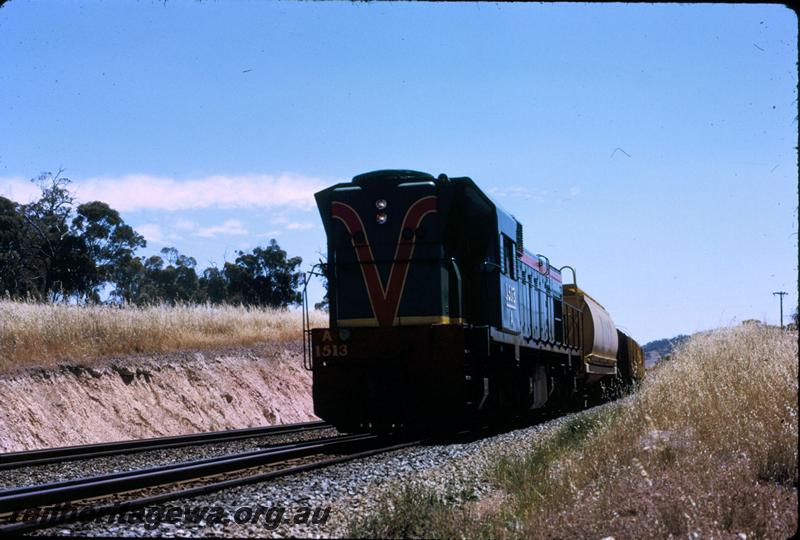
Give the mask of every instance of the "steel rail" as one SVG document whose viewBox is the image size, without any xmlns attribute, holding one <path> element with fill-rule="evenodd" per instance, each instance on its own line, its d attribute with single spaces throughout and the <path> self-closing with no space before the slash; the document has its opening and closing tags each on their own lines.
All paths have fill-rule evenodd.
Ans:
<svg viewBox="0 0 800 540">
<path fill-rule="evenodd" d="M 0 507 L 5 512 L 9 512 L 121 493 L 210 476 L 270 464 L 334 450 L 344 449 L 377 440 L 376 435 L 362 434 L 315 440 L 268 448 L 261 450 L 169 465 L 53 483 L 0 491 Z"/>
<path fill-rule="evenodd" d="M 189 498 L 211 493 L 238 486 L 267 481 L 277 478 L 309 471 L 410 447 L 422 444 L 425 441 L 415 440 L 359 451 L 346 455 L 289 467 L 248 476 L 210 483 L 182 490 L 159 494 L 114 504 L 106 504 L 92 508 L 89 519 L 115 514 L 119 515 L 134 509 L 146 507 L 177 499 Z M 71 516 L 63 515 L 55 519 L 48 519 L 45 523 L 37 520 L 0 525 L 0 534 L 17 534 L 50 527 L 57 525 L 81 521 L 79 514 Z"/>
<path fill-rule="evenodd" d="M 253 450 L 232 454 L 227 454 L 150 467 L 142 469 L 135 469 L 67 480 L 4 489 L 0 490 L 0 502 L 2 497 L 32 492 L 78 485 L 98 479 L 113 480 L 136 476 L 146 472 L 154 473 L 173 470 L 190 465 L 204 465 L 226 460 L 235 457 L 244 457 L 260 455 L 271 452 L 278 452 L 295 449 L 300 449 L 326 442 L 334 442 L 351 439 L 352 435 L 277 444 Z"/>
<path fill-rule="evenodd" d="M 152 438 L 43 449 L 0 454 L 0 470 L 11 469 L 77 460 L 148 451 L 239 440 L 264 436 L 294 433 L 327 428 L 332 426 L 324 422 L 312 422 L 260 427 Z"/>
</svg>

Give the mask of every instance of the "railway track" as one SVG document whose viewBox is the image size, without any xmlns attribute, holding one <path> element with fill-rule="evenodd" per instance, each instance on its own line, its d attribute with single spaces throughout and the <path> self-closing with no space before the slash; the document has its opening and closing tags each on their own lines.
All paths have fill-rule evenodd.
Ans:
<svg viewBox="0 0 800 540">
<path fill-rule="evenodd" d="M 300 423 L 212 432 L 155 438 L 63 447 L 0 454 L 0 471 L 12 469 L 78 460 L 141 452 L 247 439 L 273 435 L 298 433 L 305 431 L 326 429 L 332 426 L 324 422 L 314 422 Z"/>
<path fill-rule="evenodd" d="M 475 426 L 471 429 L 425 441 L 416 440 L 400 442 L 369 434 L 343 435 L 290 443 L 279 443 L 256 450 L 134 470 L 16 488 L 0 490 L 0 534 L 17 534 L 76 521 L 83 521 L 111 514 L 117 514 L 178 499 L 185 499 L 245 484 L 256 483 L 421 444 L 428 443 L 466 442 L 529 425 L 533 417 L 512 421 L 504 426 Z M 189 444 L 233 440 L 226 437 L 227 431 L 208 434 L 109 444 L 121 447 L 101 448 L 107 445 L 94 445 L 99 452 L 125 453 L 124 445 L 132 443 L 135 452 L 148 445 L 169 448 Z M 66 512 L 46 520 L 25 518 L 37 509 L 52 508 L 65 505 L 76 510 L 71 516 Z M 268 434 L 327 428 L 326 424 L 319 422 L 274 427 Z M 55 461 L 60 450 L 68 460 L 88 454 L 74 450 L 82 447 L 52 449 L 53 455 L 35 458 Z M 536 415 L 538 422 L 561 415 L 565 411 L 553 410 L 546 414 Z M 265 434 L 258 430 L 238 430 L 237 438 Z M 87 508 L 91 510 L 88 518 L 80 516 L 80 511 Z"/>
<path fill-rule="evenodd" d="M 70 515 L 66 512 L 54 519 L 20 521 L 19 517 L 36 509 L 53 508 L 57 505 L 70 505 L 77 510 L 90 508 L 92 518 L 162 503 L 166 501 L 191 497 L 245 484 L 264 481 L 415 445 L 421 441 L 403 442 L 388 442 L 374 435 L 362 434 L 331 437 L 295 443 L 279 444 L 259 450 L 124 472 L 11 489 L 0 491 L 0 534 L 16 534 L 78 520 L 78 510 Z M 153 494 L 154 488 L 161 488 L 161 492 Z M 264 471 L 269 465 L 272 469 Z"/>
</svg>

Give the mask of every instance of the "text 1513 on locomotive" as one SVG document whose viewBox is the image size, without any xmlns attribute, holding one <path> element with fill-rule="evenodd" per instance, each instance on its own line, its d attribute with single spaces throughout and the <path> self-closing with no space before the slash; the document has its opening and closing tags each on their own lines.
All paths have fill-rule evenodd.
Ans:
<svg viewBox="0 0 800 540">
<path fill-rule="evenodd" d="M 581 402 L 605 381 L 630 385 L 644 376 L 643 353 L 635 341 L 616 328 L 605 308 L 574 284 L 562 285 L 562 274 L 547 258 L 524 248 L 541 240 L 534 233 L 525 241 L 523 225 L 493 202 L 469 177 L 451 178 L 404 170 L 388 170 L 366 173 L 315 194 L 327 237 L 327 275 L 330 312 L 329 328 L 307 329 L 305 365 L 313 371 L 314 414 L 342 430 L 391 432 L 403 429 L 441 429 L 480 419 L 508 418 L 555 403 Z"/>
</svg>

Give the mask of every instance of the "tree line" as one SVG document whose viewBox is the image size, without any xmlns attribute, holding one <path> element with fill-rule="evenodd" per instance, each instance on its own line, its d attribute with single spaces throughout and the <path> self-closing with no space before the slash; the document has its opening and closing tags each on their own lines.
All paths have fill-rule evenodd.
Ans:
<svg viewBox="0 0 800 540">
<path fill-rule="evenodd" d="M 196 260 L 172 247 L 162 248 L 161 255 L 137 256 L 136 251 L 147 246 L 146 240 L 121 218 L 120 214 L 104 202 L 94 201 L 77 205 L 69 187 L 71 181 L 59 172 L 55 174 L 47 172 L 32 180 L 41 189 L 41 197 L 28 204 L 19 204 L 0 195 L 0 294 L 13 299 L 31 299 L 45 301 L 101 302 L 101 292 L 110 288 L 109 302 L 143 305 L 157 303 L 225 303 L 250 306 L 284 307 L 301 302 L 302 273 L 299 269 L 302 258 L 288 256 L 273 238 L 266 247 L 257 247 L 250 252 L 238 251 L 234 262 L 225 262 L 222 268 L 211 266 L 198 273 Z"/>
</svg>

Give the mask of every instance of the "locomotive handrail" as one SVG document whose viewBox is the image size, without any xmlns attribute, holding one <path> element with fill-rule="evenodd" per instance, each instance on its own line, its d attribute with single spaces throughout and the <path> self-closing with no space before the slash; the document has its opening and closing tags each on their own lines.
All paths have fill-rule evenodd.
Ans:
<svg viewBox="0 0 800 540">
<path fill-rule="evenodd" d="M 551 265 L 548 257 L 545 256 L 540 254 L 535 255 L 540 258 L 545 260 L 547 267 L 546 265 L 546 270 L 545 275 L 549 276 L 550 274 L 550 269 Z"/>
<path fill-rule="evenodd" d="M 457 282 L 457 296 L 458 314 L 458 318 L 463 318 L 462 305 L 462 280 L 460 270 L 457 263 L 455 258 L 451 256 L 450 261 L 453 267 L 453 268 Z"/>
<path fill-rule="evenodd" d="M 324 271 L 316 272 L 315 269 L 323 270 L 323 263 L 321 262 L 313 265 L 309 271 L 303 274 L 304 284 L 302 293 L 303 311 L 302 315 L 303 365 L 304 369 L 311 371 L 313 367 L 313 359 L 311 356 L 311 339 L 310 318 L 308 305 L 307 288 L 311 276 L 325 276 Z"/>
<path fill-rule="evenodd" d="M 575 269 L 568 265 L 566 265 L 559 268 L 559 272 L 563 274 L 563 270 L 566 268 L 572 271 L 573 279 L 573 283 L 571 283 L 577 287 L 576 274 Z"/>
<path fill-rule="evenodd" d="M 566 333 L 565 340 L 567 344 L 574 348 L 581 348 L 582 330 L 582 317 L 581 319 L 582 309 L 563 301 L 563 306 L 566 308 L 564 312 L 566 320 L 568 318 L 568 323 L 563 325 Z"/>
<path fill-rule="evenodd" d="M 575 308 L 564 301 L 566 323 L 564 327 L 565 334 L 564 339 L 566 344 L 571 347 L 575 346 L 576 331 L 575 333 L 577 320 Z"/>
<path fill-rule="evenodd" d="M 487 259 L 481 263 L 481 266 L 484 267 L 488 266 L 495 267 L 498 271 L 502 271 L 502 266 L 499 264 L 493 261 Z"/>
</svg>

